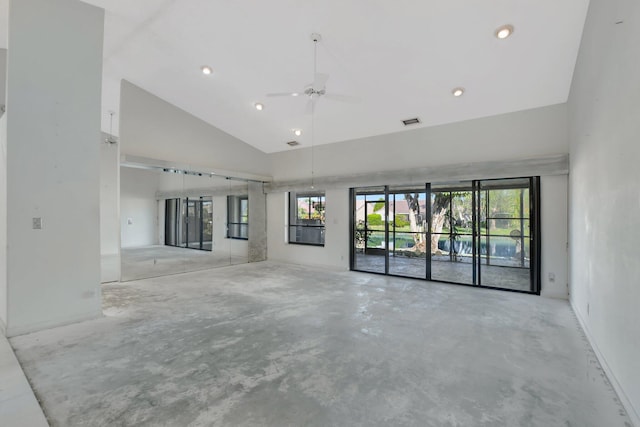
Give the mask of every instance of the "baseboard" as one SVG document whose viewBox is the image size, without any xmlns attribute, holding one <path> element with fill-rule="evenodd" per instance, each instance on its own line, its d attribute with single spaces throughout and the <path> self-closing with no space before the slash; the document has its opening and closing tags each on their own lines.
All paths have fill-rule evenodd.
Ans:
<svg viewBox="0 0 640 427">
<path fill-rule="evenodd" d="M 313 268 L 332 271 L 335 272 L 341 272 L 350 271 L 349 266 L 341 266 L 328 264 L 303 262 L 295 262 L 297 260 L 272 258 L 268 258 L 268 259 L 264 261 L 276 263 L 295 266 L 300 266 Z"/>
<path fill-rule="evenodd" d="M 54 328 L 68 325 L 102 317 L 103 315 L 101 309 L 97 312 L 91 312 L 65 319 L 64 321 L 53 321 L 41 322 L 19 327 L 13 327 L 9 326 L 6 331 L 6 337 L 11 338 L 17 336 Z"/>
<path fill-rule="evenodd" d="M 606 375 L 618 396 L 632 423 L 636 427 L 640 427 L 640 415 L 627 396 L 613 372 L 610 368 L 605 358 L 595 342 L 580 313 L 576 308 L 572 300 L 570 300 L 571 307 L 584 333 Z"/>
</svg>

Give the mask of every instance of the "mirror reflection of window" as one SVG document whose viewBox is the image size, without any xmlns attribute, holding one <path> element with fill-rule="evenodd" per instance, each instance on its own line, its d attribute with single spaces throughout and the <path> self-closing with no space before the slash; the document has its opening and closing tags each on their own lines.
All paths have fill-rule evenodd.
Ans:
<svg viewBox="0 0 640 427">
<path fill-rule="evenodd" d="M 248 196 L 236 196 L 232 195 L 227 197 L 227 237 L 233 239 L 237 239 L 248 240 Z"/>
</svg>

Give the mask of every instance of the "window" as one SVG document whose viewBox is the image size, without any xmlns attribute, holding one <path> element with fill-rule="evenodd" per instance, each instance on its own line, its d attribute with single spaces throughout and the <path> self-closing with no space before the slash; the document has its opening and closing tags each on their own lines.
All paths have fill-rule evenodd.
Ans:
<svg viewBox="0 0 640 427">
<path fill-rule="evenodd" d="M 248 196 L 227 196 L 227 237 L 230 238 L 248 240 Z"/>
<path fill-rule="evenodd" d="M 325 238 L 325 197 L 324 193 L 315 192 L 311 193 L 299 193 L 291 192 L 289 195 L 289 242 L 292 243 L 324 246 Z"/>
</svg>

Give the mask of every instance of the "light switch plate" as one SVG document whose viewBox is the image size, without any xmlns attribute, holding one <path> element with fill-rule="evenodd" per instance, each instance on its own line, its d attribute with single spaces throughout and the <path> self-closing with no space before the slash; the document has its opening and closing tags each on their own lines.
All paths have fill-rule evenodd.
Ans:
<svg viewBox="0 0 640 427">
<path fill-rule="evenodd" d="M 42 229 L 42 218 L 40 217 L 33 217 L 32 220 L 32 228 L 35 229 Z"/>
</svg>

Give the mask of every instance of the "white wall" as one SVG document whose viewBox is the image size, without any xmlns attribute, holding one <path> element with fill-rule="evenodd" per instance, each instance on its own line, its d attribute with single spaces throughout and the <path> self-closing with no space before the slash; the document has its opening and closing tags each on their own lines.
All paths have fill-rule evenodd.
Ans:
<svg viewBox="0 0 640 427">
<path fill-rule="evenodd" d="M 270 171 L 268 156 L 255 148 L 149 93 L 124 80 L 121 87 L 120 129 L 121 153 L 173 162 L 199 165 L 219 169 L 263 175 L 268 175 Z"/>
<path fill-rule="evenodd" d="M 349 190 L 345 189 L 333 189 L 326 191 L 326 201 L 325 220 L 326 226 L 324 247 L 291 244 L 287 243 L 286 227 L 285 223 L 288 215 L 287 200 L 287 194 L 280 192 L 268 194 L 267 201 L 268 234 L 267 238 L 268 244 L 268 259 L 297 264 L 304 264 L 325 266 L 338 269 L 349 269 Z"/>
<path fill-rule="evenodd" d="M 122 248 L 146 246 L 159 244 L 158 227 L 158 205 L 156 196 L 159 186 L 160 172 L 126 167 L 120 167 L 120 174 L 121 187 L 120 192 L 120 214 L 121 242 Z"/>
<path fill-rule="evenodd" d="M 7 229 L 6 224 L 7 206 L 6 169 L 7 165 L 6 158 L 6 117 L 0 110 L 0 334 L 5 334 L 7 311 L 7 284 L 6 265 Z M 0 49 L 0 106 L 5 105 L 6 83 L 6 49 Z"/>
<path fill-rule="evenodd" d="M 104 142 L 108 135 L 102 134 L 99 142 L 100 146 L 100 225 L 101 269 L 101 283 L 119 280 L 120 275 L 120 240 L 119 205 L 119 151 L 118 144 L 108 144 Z"/>
<path fill-rule="evenodd" d="M 102 56 L 104 20 L 103 10 L 75 0 L 15 0 L 10 2 L 9 13 L 7 112 L 7 272 L 8 294 L 7 333 L 11 336 L 101 315 L 100 296 L 99 151 Z M 43 218 L 42 230 L 32 229 L 33 217 Z"/>
<path fill-rule="evenodd" d="M 287 212 L 287 194 L 282 192 L 269 193 L 267 201 L 268 229 L 268 259 L 292 263 L 326 266 L 338 269 L 348 269 L 350 244 L 349 233 L 349 190 L 345 188 L 326 190 L 326 234 L 324 247 L 300 245 L 287 243 L 286 230 Z M 566 299 L 568 295 L 567 282 L 567 175 L 541 177 L 541 217 L 542 225 L 541 294 L 546 297 Z M 555 277 L 553 281 L 549 279 L 549 273 L 553 273 Z"/>
<path fill-rule="evenodd" d="M 349 266 L 349 212 L 348 189 L 355 174 L 369 174 L 372 181 L 379 181 L 382 171 L 397 171 L 382 175 L 398 183 L 405 178 L 408 184 L 420 178 L 407 169 L 431 166 L 442 168 L 438 171 L 454 179 L 457 173 L 463 175 L 472 170 L 480 174 L 474 178 L 501 177 L 507 166 L 488 165 L 484 162 L 504 161 L 509 168 L 511 176 L 538 175 L 535 164 L 511 160 L 541 157 L 568 152 L 568 138 L 566 105 L 548 107 L 441 126 L 317 147 L 315 151 L 316 166 L 315 174 L 319 182 L 323 181 L 322 177 L 331 176 L 331 186 L 326 195 L 326 239 L 325 248 L 285 244 L 286 198 L 283 192 L 268 193 L 268 259 L 305 264 L 317 264 L 343 269 Z M 543 296 L 567 299 L 567 175 L 541 176 L 542 239 L 541 282 Z M 309 178 L 310 174 L 310 149 L 300 149 L 271 154 L 275 185 L 283 181 Z M 463 165 L 450 171 L 447 164 Z M 512 169 L 514 164 L 523 167 L 520 171 Z M 555 281 L 549 280 L 549 272 L 555 275 Z M 499 176 L 486 176 L 492 172 Z"/>
<path fill-rule="evenodd" d="M 567 249 L 568 237 L 568 225 L 567 221 L 568 209 L 568 176 L 563 174 L 558 176 L 542 176 L 540 185 L 541 197 L 541 238 L 542 242 L 541 259 L 541 295 L 546 297 L 568 299 L 568 253 Z"/>
<path fill-rule="evenodd" d="M 570 284 L 571 302 L 603 365 L 636 425 L 640 425 L 640 265 L 638 258 L 640 219 L 640 199 L 638 189 L 640 181 L 640 119 L 640 56 L 637 49 L 640 36 L 640 3 L 636 0 L 591 0 L 569 101 L 571 154 L 570 193 Z"/>
<path fill-rule="evenodd" d="M 7 211 L 7 163 L 6 118 L 5 114 L 0 117 L 0 334 L 6 334 L 7 310 Z"/>
<path fill-rule="evenodd" d="M 6 73 L 7 61 L 6 63 L 7 55 L 7 49 L 0 49 L 0 106 L 6 104 Z"/>
<path fill-rule="evenodd" d="M 451 124 L 386 135 L 315 147 L 314 153 L 315 176 L 330 176 L 421 168 L 430 166 L 492 161 L 534 158 L 552 154 L 568 153 L 567 120 L 565 104 L 547 107 Z M 274 180 L 281 181 L 309 177 L 311 168 L 311 151 L 307 148 L 286 151 L 270 155 Z"/>
</svg>

